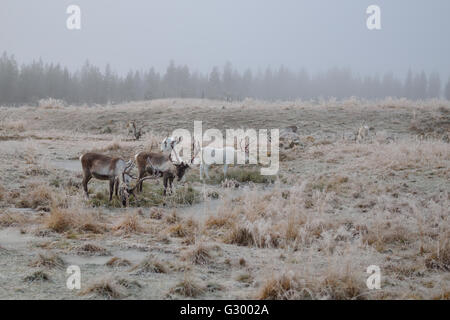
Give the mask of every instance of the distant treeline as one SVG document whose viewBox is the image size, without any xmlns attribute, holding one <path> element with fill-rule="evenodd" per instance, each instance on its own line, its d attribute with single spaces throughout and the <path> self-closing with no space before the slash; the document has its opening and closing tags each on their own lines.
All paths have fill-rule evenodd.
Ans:
<svg viewBox="0 0 450 320">
<path fill-rule="evenodd" d="M 41 60 L 19 66 L 14 57 L 4 53 L 0 59 L 0 105 L 33 104 L 44 98 L 54 98 L 63 100 L 71 104 L 96 104 L 117 103 L 126 101 L 165 98 L 205 98 L 229 100 L 240 100 L 247 97 L 268 100 L 281 100 L 331 98 L 343 99 L 353 96 L 369 99 L 389 97 L 404 97 L 409 99 L 446 98 L 450 100 L 450 78 L 444 85 L 441 81 L 438 73 L 428 75 L 424 72 L 416 73 L 409 71 L 405 79 L 401 80 L 390 73 L 382 75 L 360 77 L 353 74 L 350 69 L 333 68 L 322 74 L 311 75 L 305 70 L 294 72 L 284 67 L 274 69 L 268 68 L 262 72 L 245 71 L 243 73 L 236 71 L 229 62 L 222 68 L 214 67 L 210 73 L 206 74 L 191 72 L 187 66 L 178 66 L 172 61 L 163 75 L 153 69 L 142 71 L 131 71 L 125 76 L 121 76 L 114 72 L 108 64 L 103 71 L 87 61 L 80 70 L 72 72 L 58 64 L 43 63 Z"/>
</svg>

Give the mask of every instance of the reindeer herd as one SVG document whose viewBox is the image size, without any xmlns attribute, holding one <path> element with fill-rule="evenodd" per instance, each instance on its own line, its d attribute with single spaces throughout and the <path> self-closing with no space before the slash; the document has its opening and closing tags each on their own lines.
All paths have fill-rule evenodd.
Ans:
<svg viewBox="0 0 450 320">
<path fill-rule="evenodd" d="M 161 152 L 140 152 L 135 155 L 136 165 L 132 160 L 126 161 L 120 158 L 107 156 L 102 154 L 89 152 L 80 156 L 83 177 L 82 184 L 86 197 L 89 198 L 88 187 L 89 181 L 93 178 L 101 180 L 109 181 L 109 201 L 111 201 L 114 193 L 118 196 L 123 206 L 126 206 L 130 195 L 133 195 L 136 200 L 138 200 L 135 190 L 142 193 L 143 181 L 149 179 L 156 179 L 162 176 L 164 183 L 164 195 L 166 195 L 168 187 L 171 194 L 172 190 L 172 184 L 175 177 L 181 180 L 185 173 L 190 168 L 190 164 L 180 161 L 175 151 L 177 162 L 172 161 L 171 155 L 175 145 L 181 142 L 181 138 L 168 137 L 161 143 Z M 138 174 L 137 178 L 130 172 L 137 164 Z M 138 179 L 134 187 L 131 187 L 131 181 Z"/>
<path fill-rule="evenodd" d="M 201 179 L 203 179 L 203 171 L 209 179 L 208 169 L 210 165 L 215 163 L 207 163 L 203 158 L 204 153 L 214 154 L 219 152 L 224 154 L 224 178 L 226 177 L 227 171 L 227 163 L 226 158 L 233 158 L 238 151 L 233 147 L 217 148 L 213 148 L 209 146 L 204 147 L 193 143 L 191 151 L 193 156 L 189 162 L 180 161 L 179 157 L 174 150 L 175 146 L 182 141 L 182 137 L 167 137 L 161 144 L 160 152 L 148 152 L 144 151 L 137 153 L 134 157 L 135 161 L 130 160 L 126 161 L 120 158 L 107 156 L 102 154 L 89 152 L 80 156 L 83 177 L 82 184 L 85 194 L 89 199 L 88 186 L 89 181 L 93 178 L 106 181 L 109 181 L 109 201 L 111 201 L 114 194 L 119 198 L 123 206 L 126 206 L 131 194 L 138 201 L 136 192 L 143 192 L 143 182 L 148 179 L 155 179 L 162 178 L 164 186 L 164 196 L 166 196 L 167 192 L 172 193 L 172 185 L 175 178 L 180 181 L 188 170 L 192 165 L 196 156 L 201 152 L 200 161 L 200 171 Z M 138 176 L 134 176 L 131 171 L 136 165 Z M 137 180 L 136 184 L 132 188 L 131 183 L 133 180 Z M 248 154 L 248 145 L 245 145 L 245 153 Z M 172 155 L 174 153 L 176 159 L 173 162 Z"/>
</svg>

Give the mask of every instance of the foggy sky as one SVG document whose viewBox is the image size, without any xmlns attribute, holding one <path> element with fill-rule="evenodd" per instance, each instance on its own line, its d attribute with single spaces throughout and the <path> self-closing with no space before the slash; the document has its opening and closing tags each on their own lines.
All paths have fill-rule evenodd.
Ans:
<svg viewBox="0 0 450 320">
<path fill-rule="evenodd" d="M 186 64 L 193 70 L 209 72 L 213 66 L 222 66 L 229 60 L 238 71 L 249 67 L 256 71 L 270 66 L 276 68 L 283 65 L 295 71 L 303 67 L 312 72 L 325 71 L 331 67 L 350 67 L 354 73 L 365 75 L 391 71 L 401 76 L 410 68 L 416 71 L 439 72 L 445 79 L 450 73 L 450 1 L 446 0 L 338 0 L 152 0 L 129 0 L 125 1 L 97 0 L 42 0 L 36 1 L 14 0 L 0 0 L 0 52 L 6 51 L 14 55 L 21 64 L 40 58 L 47 62 L 59 63 L 72 69 L 79 68 L 88 58 L 91 63 L 102 66 L 109 62 L 115 71 L 123 73 L 131 69 L 146 69 L 153 66 L 159 71 L 164 71 L 172 58 L 178 64 Z M 79 32 L 66 29 L 66 7 L 71 4 L 80 5 L 82 13 L 82 28 Z M 366 27 L 366 7 L 374 3 L 381 7 L 382 31 L 369 31 Z"/>
</svg>

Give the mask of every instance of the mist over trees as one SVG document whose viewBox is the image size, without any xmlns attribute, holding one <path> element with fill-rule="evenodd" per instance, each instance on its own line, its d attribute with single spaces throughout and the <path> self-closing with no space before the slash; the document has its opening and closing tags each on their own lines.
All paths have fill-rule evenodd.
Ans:
<svg viewBox="0 0 450 320">
<path fill-rule="evenodd" d="M 172 60 L 163 75 L 151 68 L 144 71 L 133 70 L 124 75 L 119 75 L 108 65 L 103 69 L 86 62 L 80 69 L 73 72 L 57 64 L 45 63 L 41 60 L 19 66 L 14 57 L 4 52 L 0 58 L 0 105 L 33 104 L 44 98 L 60 99 L 72 104 L 102 104 L 162 98 L 204 98 L 228 100 L 241 100 L 248 97 L 267 100 L 281 100 L 331 98 L 342 99 L 354 96 L 369 99 L 389 97 L 404 97 L 413 100 L 444 97 L 450 100 L 450 78 L 444 86 L 438 73 L 431 73 L 428 77 L 425 72 L 416 73 L 410 70 L 403 81 L 390 72 L 383 75 L 365 76 L 354 75 L 348 68 L 332 68 L 325 72 L 312 75 L 304 69 L 295 72 L 283 66 L 255 72 L 249 69 L 239 73 L 229 62 L 221 68 L 215 67 L 207 74 L 193 72 L 186 66 L 176 65 Z"/>
</svg>

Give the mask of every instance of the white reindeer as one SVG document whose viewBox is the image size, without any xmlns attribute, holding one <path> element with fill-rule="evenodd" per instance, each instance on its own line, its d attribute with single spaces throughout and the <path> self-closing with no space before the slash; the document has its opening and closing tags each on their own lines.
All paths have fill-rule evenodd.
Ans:
<svg viewBox="0 0 450 320">
<path fill-rule="evenodd" d="M 174 150 L 175 146 L 181 142 L 182 140 L 182 136 L 178 137 L 168 137 L 163 140 L 161 144 L 161 151 L 166 154 L 171 155 L 173 150 L 173 154 L 174 153 L 178 163 L 182 163 L 181 162 L 177 154 Z"/>
<path fill-rule="evenodd" d="M 235 157 L 237 154 L 238 150 L 231 146 L 226 146 L 222 148 L 213 147 L 208 145 L 202 148 L 197 141 L 198 148 L 197 153 L 200 153 L 200 177 L 203 181 L 203 173 L 206 175 L 207 179 L 210 179 L 209 172 L 209 167 L 213 164 L 223 164 L 224 180 L 227 175 L 228 164 L 235 164 Z M 249 142 L 245 146 L 245 156 L 248 157 L 249 151 Z"/>
</svg>

